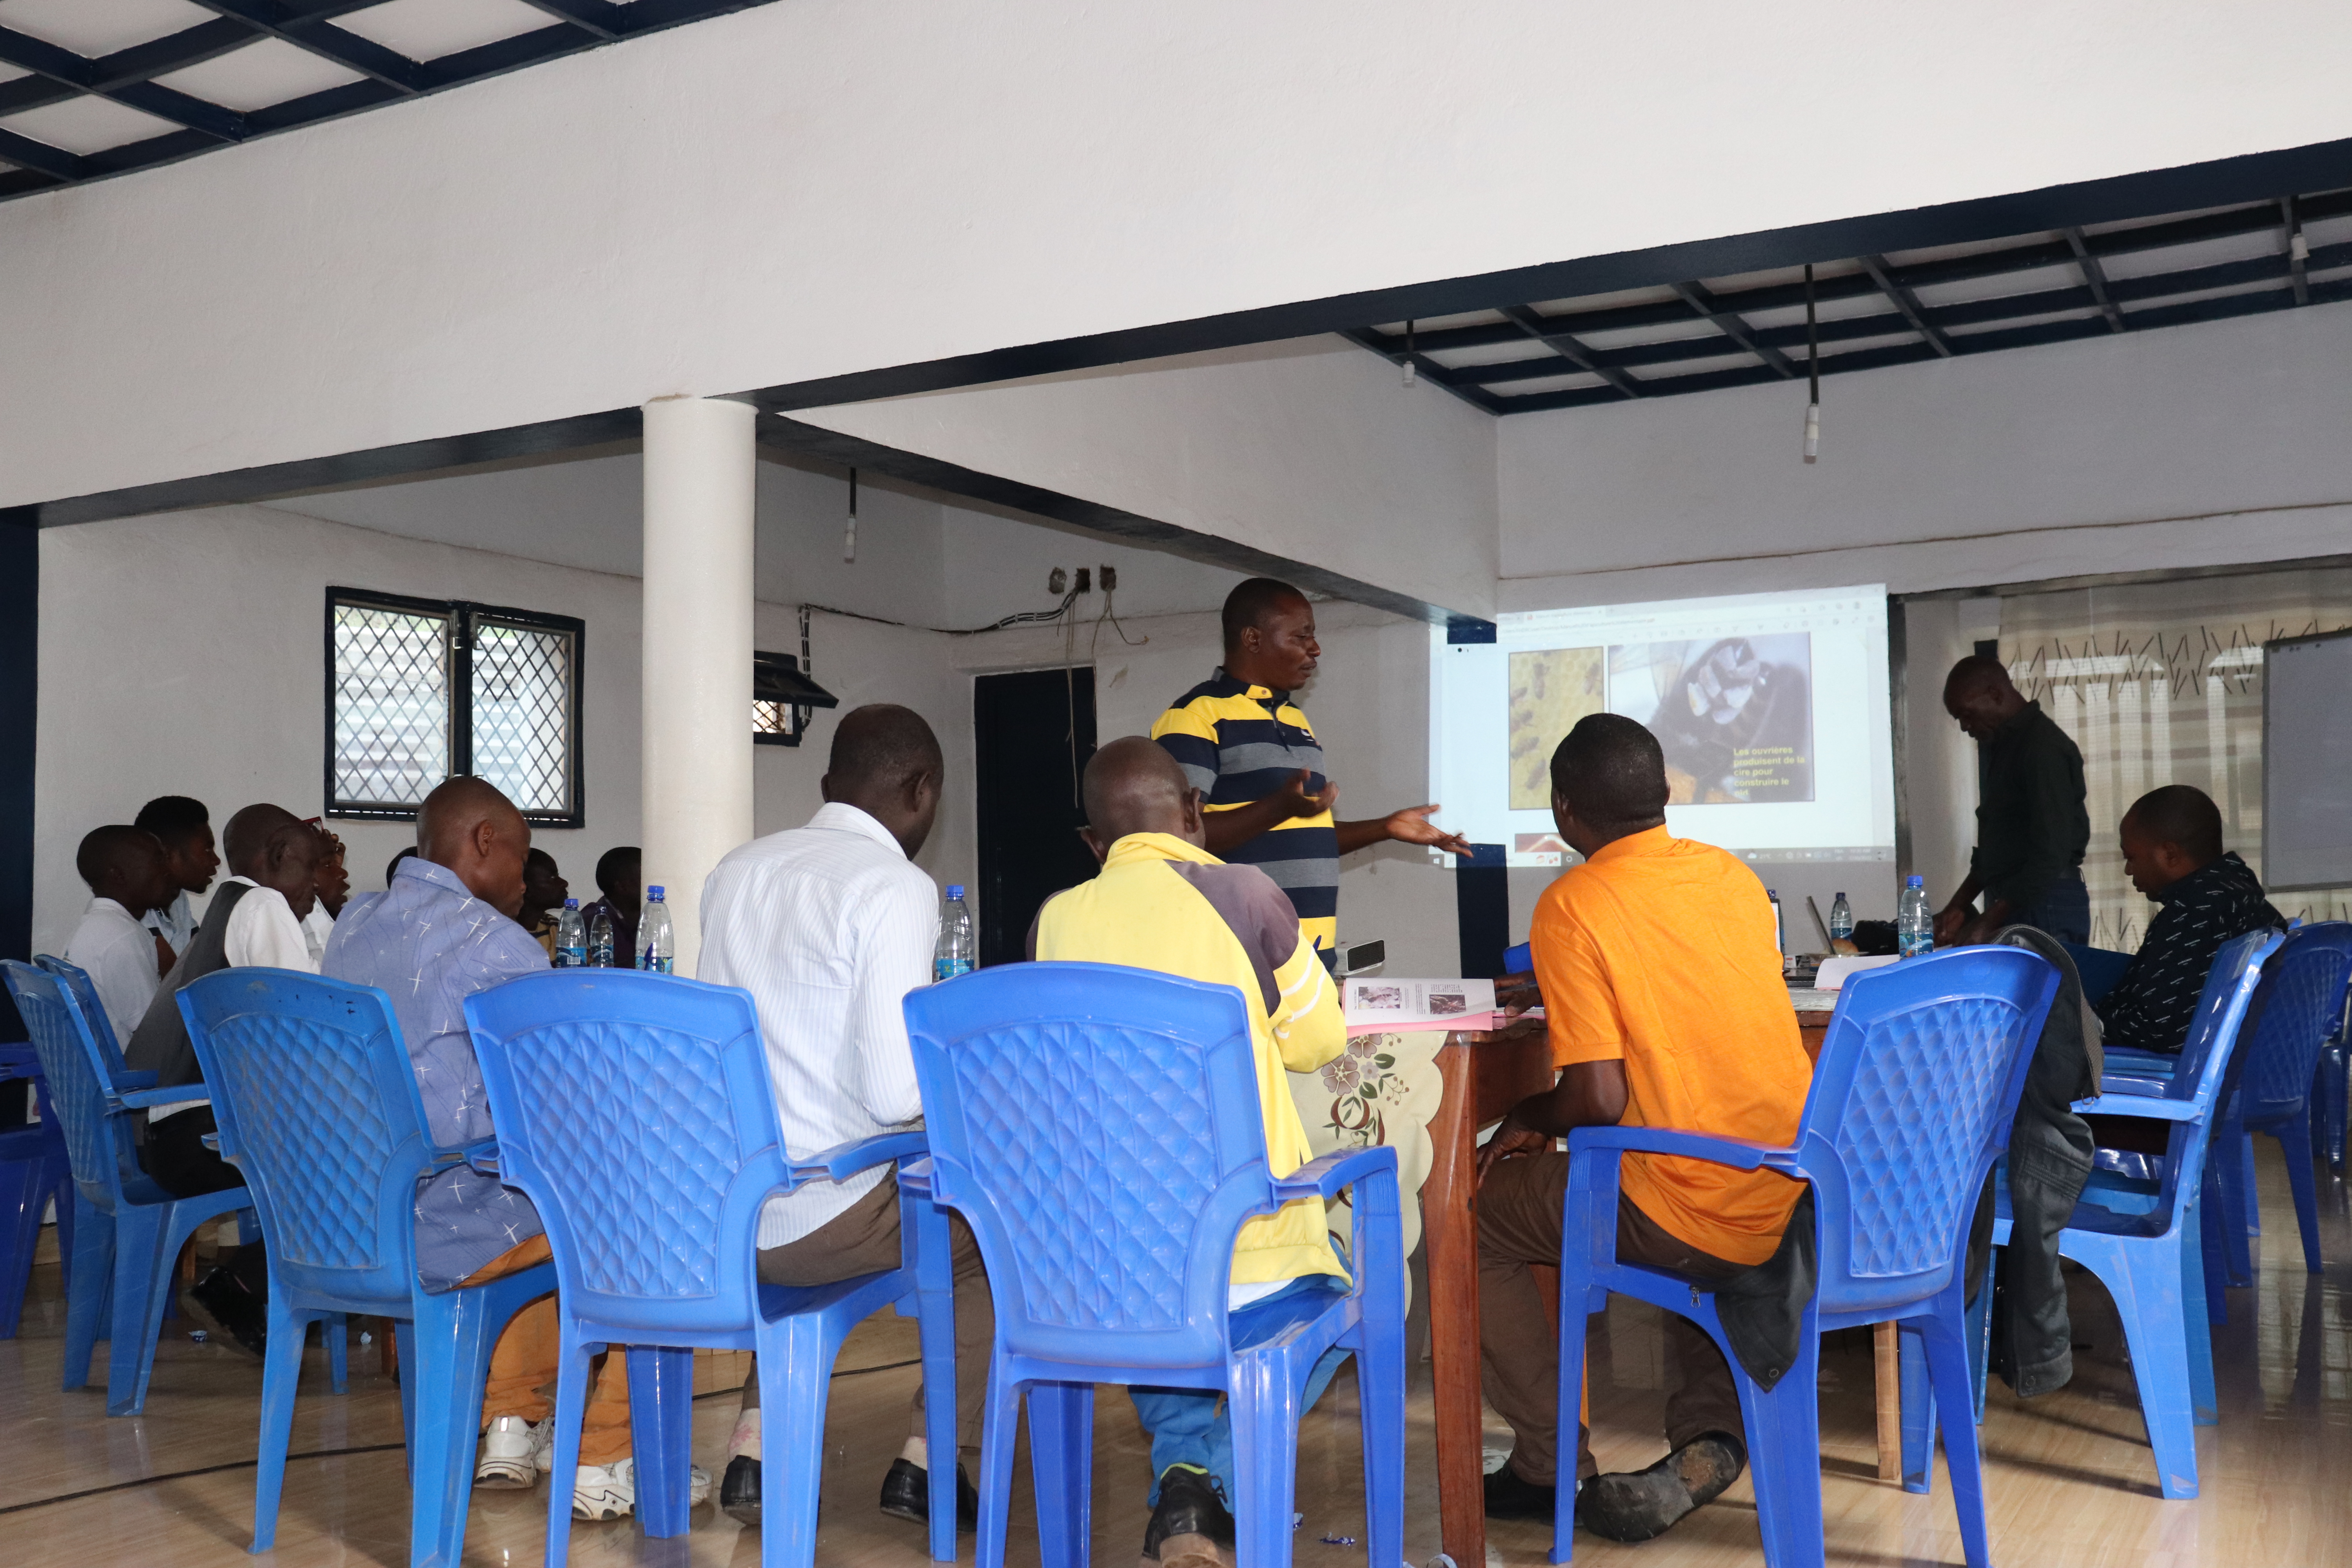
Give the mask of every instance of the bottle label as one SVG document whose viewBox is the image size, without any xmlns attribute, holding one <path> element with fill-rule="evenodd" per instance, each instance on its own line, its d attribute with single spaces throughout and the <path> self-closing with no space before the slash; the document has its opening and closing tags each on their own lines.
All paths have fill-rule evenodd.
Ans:
<svg viewBox="0 0 2352 1568">
<path fill-rule="evenodd" d="M 586 967 L 587 952 L 583 947 L 564 946 L 557 948 L 554 958 L 554 967 Z"/>
<path fill-rule="evenodd" d="M 971 972 L 973 967 L 970 959 L 940 957 L 934 960 L 934 983 L 946 981 Z"/>
<path fill-rule="evenodd" d="M 673 972 L 673 958 L 667 956 L 656 957 L 647 953 L 641 958 L 639 966 L 648 972 L 667 974 Z"/>
<path fill-rule="evenodd" d="M 1934 949 L 1933 931 L 1913 931 L 1902 933 L 1898 939 L 1899 958 L 1906 959 L 1932 954 Z"/>
</svg>

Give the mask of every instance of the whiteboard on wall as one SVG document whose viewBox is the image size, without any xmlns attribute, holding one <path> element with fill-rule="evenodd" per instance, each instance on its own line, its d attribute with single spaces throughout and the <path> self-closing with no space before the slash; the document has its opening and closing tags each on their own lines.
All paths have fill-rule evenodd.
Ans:
<svg viewBox="0 0 2352 1568">
<path fill-rule="evenodd" d="M 2263 883 L 2275 890 L 2352 886 L 2352 631 L 2275 641 L 2265 645 L 2263 750 L 2264 778 Z"/>
</svg>

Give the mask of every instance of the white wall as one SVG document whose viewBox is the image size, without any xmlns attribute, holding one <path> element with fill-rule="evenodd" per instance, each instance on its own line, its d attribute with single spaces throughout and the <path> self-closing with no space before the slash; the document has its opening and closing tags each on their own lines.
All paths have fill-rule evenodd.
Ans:
<svg viewBox="0 0 2352 1568">
<path fill-rule="evenodd" d="M 1339 338 L 1316 338 L 982 387 L 802 411 L 797 419 L 1299 560 L 1465 614 L 1491 615 L 1494 603 L 1496 420 L 1433 387 L 1403 388 L 1394 365 Z"/>
<path fill-rule="evenodd" d="M 1802 15 L 1717 0 L 1668 13 L 1595 0 L 1473 0 L 1440 10 L 1396 0 L 952 7 L 912 0 L 791 0 L 144 173 L 0 205 L 0 270 L 16 301 L 0 368 L 0 506 L 606 409 L 1507 268 L 1999 194 L 2331 140 L 2352 132 L 2338 79 L 2352 14 L 2323 0 L 2078 0 L 2061 10 L 2009 0 L 1969 11 L 1822 0 Z"/>
</svg>

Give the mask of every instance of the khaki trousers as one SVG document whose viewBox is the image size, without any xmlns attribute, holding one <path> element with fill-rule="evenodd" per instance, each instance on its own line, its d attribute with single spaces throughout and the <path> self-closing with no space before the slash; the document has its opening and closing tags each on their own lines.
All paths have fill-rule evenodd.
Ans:
<svg viewBox="0 0 2352 1568">
<path fill-rule="evenodd" d="M 1557 1318 L 1546 1310 L 1529 1266 L 1558 1266 L 1561 1252 L 1562 1214 L 1570 1162 L 1563 1152 L 1549 1151 L 1500 1160 L 1489 1171 L 1477 1194 L 1482 1364 L 1486 1396 L 1514 1430 L 1511 1468 L 1522 1479 L 1542 1487 L 1557 1484 L 1559 1355 Z M 1727 1364 L 1706 1332 L 1678 1314 L 1665 1313 L 1664 1328 L 1667 1389 L 1664 1432 L 1671 1448 L 1717 1430 L 1745 1439 L 1737 1394 Z M 1621 1196 L 1616 1247 L 1618 1260 L 1665 1271 L 1705 1286 L 1743 1273 L 1748 1268 L 1692 1248 Z M 1579 1424 L 1578 1478 L 1596 1474 L 1587 1429 Z M 1588 1341 L 1588 1377 L 1593 1356 Z"/>
<path fill-rule="evenodd" d="M 903 1258 L 898 1193 L 894 1173 L 835 1218 L 800 1239 L 757 1253 L 758 1276 L 763 1283 L 806 1288 L 898 1268 Z M 982 1406 L 993 1340 L 992 1300 L 976 1242 L 963 1217 L 950 1214 L 950 1225 L 956 1348 L 958 1447 L 976 1460 L 980 1447 Z M 925 1437 L 924 1391 L 919 1386 L 910 1409 L 910 1436 Z M 760 1399 L 756 1363 L 745 1383 L 742 1409 L 758 1408 Z"/>
<path fill-rule="evenodd" d="M 532 1423 L 548 1419 L 555 1407 L 547 1388 L 555 1381 L 561 1349 L 561 1333 L 555 1299 L 551 1294 L 527 1304 L 506 1326 L 494 1348 L 486 1379 L 481 1425 L 485 1432 L 498 1416 L 512 1415 Z M 578 1457 L 581 1465 L 610 1465 L 631 1455 L 632 1446 L 626 1358 L 618 1346 L 603 1355 L 584 1413 Z M 527 1239 L 488 1263 L 463 1283 L 469 1286 L 486 1283 L 550 1260 L 550 1246 L 543 1235 Z"/>
</svg>

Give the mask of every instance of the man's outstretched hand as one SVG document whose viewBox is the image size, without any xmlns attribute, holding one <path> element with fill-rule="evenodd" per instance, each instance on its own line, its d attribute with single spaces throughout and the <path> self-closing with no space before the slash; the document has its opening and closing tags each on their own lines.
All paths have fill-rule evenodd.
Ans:
<svg viewBox="0 0 2352 1568">
<path fill-rule="evenodd" d="M 1387 837 L 1394 841 L 1436 847 L 1452 853 L 1467 855 L 1472 851 L 1472 845 L 1460 835 L 1450 833 L 1434 826 L 1427 819 L 1442 806 L 1433 803 L 1402 809 L 1390 815 L 1383 822 Z"/>
</svg>

